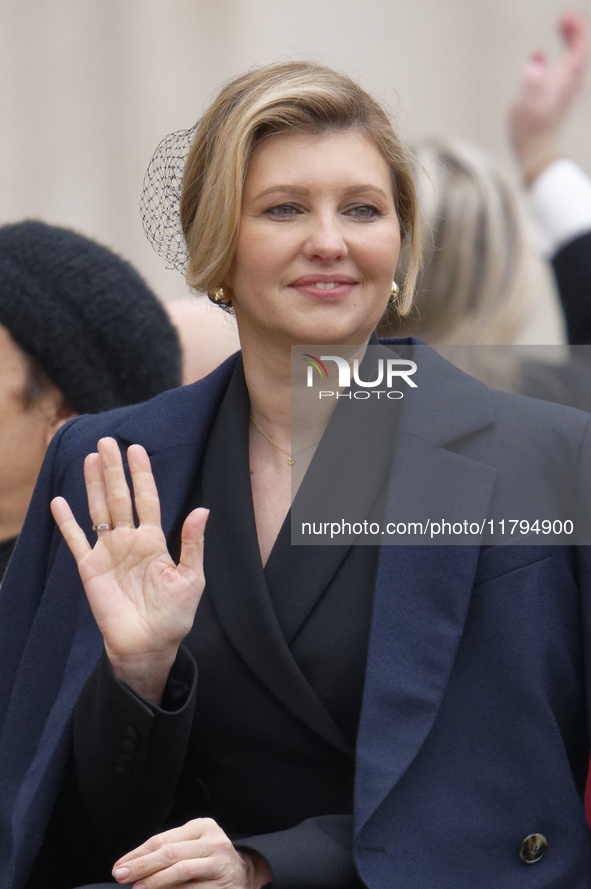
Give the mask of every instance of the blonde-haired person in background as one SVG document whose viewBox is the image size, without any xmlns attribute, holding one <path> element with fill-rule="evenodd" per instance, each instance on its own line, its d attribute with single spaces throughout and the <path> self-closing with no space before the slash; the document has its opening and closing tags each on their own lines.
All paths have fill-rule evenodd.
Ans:
<svg viewBox="0 0 591 889">
<path fill-rule="evenodd" d="M 399 336 L 413 335 L 436 347 L 447 359 L 492 387 L 525 394 L 523 356 L 515 349 L 499 350 L 500 346 L 514 346 L 525 334 L 542 295 L 550 292 L 549 273 L 532 239 L 523 198 L 515 184 L 492 157 L 472 144 L 458 138 L 441 136 L 419 140 L 415 146 L 417 182 L 423 227 L 422 262 L 412 309 L 405 317 L 388 310 L 378 329 L 380 335 Z"/>
<path fill-rule="evenodd" d="M 535 298 L 544 281 L 544 268 L 530 238 L 523 203 L 509 178 L 488 154 L 466 141 L 443 136 L 420 140 L 415 146 L 418 182 L 423 222 L 423 252 L 421 269 L 412 310 L 407 316 L 393 318 L 386 328 L 393 335 L 416 335 L 430 343 L 472 345 L 513 343 L 518 339 L 535 307 Z"/>
</svg>

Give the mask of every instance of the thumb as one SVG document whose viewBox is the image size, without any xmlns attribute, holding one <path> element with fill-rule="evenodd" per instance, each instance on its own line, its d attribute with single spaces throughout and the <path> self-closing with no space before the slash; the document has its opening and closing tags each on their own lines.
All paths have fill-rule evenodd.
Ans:
<svg viewBox="0 0 591 889">
<path fill-rule="evenodd" d="M 181 532 L 181 547 L 179 568 L 203 574 L 203 561 L 204 531 L 209 514 L 209 510 L 204 508 L 196 508 L 188 515 L 183 524 Z"/>
</svg>

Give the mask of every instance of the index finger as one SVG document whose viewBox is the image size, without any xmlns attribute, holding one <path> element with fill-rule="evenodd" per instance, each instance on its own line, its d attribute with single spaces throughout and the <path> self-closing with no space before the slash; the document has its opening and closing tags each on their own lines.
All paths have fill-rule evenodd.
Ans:
<svg viewBox="0 0 591 889">
<path fill-rule="evenodd" d="M 113 870 L 149 854 L 157 851 L 167 844 L 199 839 L 211 830 L 212 826 L 217 827 L 216 823 L 207 818 L 197 818 L 182 825 L 153 836 L 140 846 L 124 855 L 115 863 Z"/>
<path fill-rule="evenodd" d="M 84 532 L 78 524 L 67 501 L 62 497 L 56 497 L 51 501 L 50 506 L 52 514 L 61 532 L 63 537 L 78 565 L 91 548 Z"/>
</svg>

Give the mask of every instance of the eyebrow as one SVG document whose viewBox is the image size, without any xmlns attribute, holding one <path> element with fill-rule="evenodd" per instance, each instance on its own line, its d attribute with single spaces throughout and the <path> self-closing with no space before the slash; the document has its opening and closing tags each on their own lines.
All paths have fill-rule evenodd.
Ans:
<svg viewBox="0 0 591 889">
<path fill-rule="evenodd" d="M 264 190 L 254 197 L 256 201 L 276 192 L 291 195 L 308 195 L 311 189 L 304 187 L 278 184 L 270 187 Z M 380 187 L 369 184 L 361 184 L 345 188 L 344 195 L 352 197 L 359 194 L 366 194 L 370 192 L 383 196 L 387 195 Z"/>
</svg>

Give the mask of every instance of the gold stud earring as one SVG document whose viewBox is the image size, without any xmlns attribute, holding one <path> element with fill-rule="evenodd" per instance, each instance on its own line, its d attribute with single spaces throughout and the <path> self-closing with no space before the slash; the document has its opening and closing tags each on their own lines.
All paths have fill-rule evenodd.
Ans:
<svg viewBox="0 0 591 889">
<path fill-rule="evenodd" d="M 391 288 L 389 301 L 391 305 L 395 305 L 398 300 L 400 299 L 401 291 L 400 287 L 397 282 L 393 279 Z"/>
<path fill-rule="evenodd" d="M 207 291 L 207 296 L 213 303 L 217 305 L 221 305 L 226 304 L 227 300 L 224 292 L 223 287 L 217 287 Z"/>
</svg>

